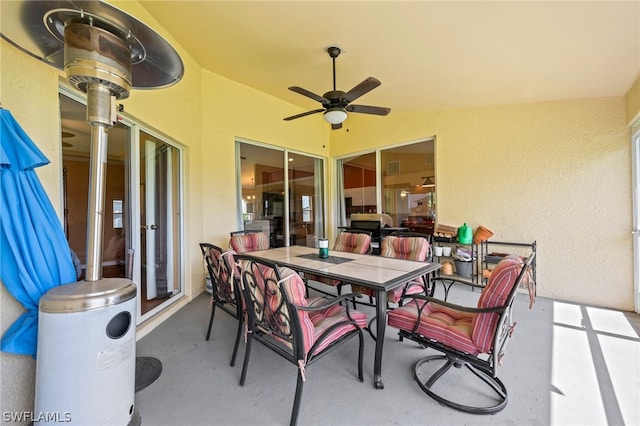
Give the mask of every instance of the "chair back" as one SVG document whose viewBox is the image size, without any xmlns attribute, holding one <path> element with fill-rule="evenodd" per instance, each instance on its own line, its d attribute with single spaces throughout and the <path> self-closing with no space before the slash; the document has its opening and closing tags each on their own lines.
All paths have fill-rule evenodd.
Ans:
<svg viewBox="0 0 640 426">
<path fill-rule="evenodd" d="M 234 272 L 232 265 L 236 263 L 231 259 L 225 260 L 225 257 L 233 256 L 232 252 L 226 251 L 219 247 L 209 243 L 200 243 L 200 247 L 206 262 L 207 268 L 212 284 L 214 301 L 230 303 L 235 306 L 241 297 L 238 292 L 237 283 L 234 279 Z M 235 278 L 239 278 L 236 272 Z"/>
<path fill-rule="evenodd" d="M 231 236 L 229 246 L 237 253 L 245 253 L 253 251 L 264 250 L 269 249 L 269 240 L 268 235 L 262 232 L 253 232 L 249 233 L 238 234 L 234 233 Z"/>
<path fill-rule="evenodd" d="M 430 246 L 427 236 L 400 236 L 390 235 L 383 239 L 380 252 L 380 255 L 387 257 L 407 260 L 420 261 L 425 261 L 429 253 Z"/>
<path fill-rule="evenodd" d="M 513 302 L 519 285 L 526 280 L 531 280 L 528 284 L 533 284 L 529 273 L 535 252 L 525 261 L 517 255 L 507 255 L 500 261 L 492 272 L 491 276 L 478 301 L 478 309 L 507 307 L 499 312 L 483 312 L 475 315 L 471 325 L 473 342 L 481 352 L 488 353 L 492 351 L 496 356 L 500 352 L 501 346 L 506 339 L 510 326 L 510 319 Z"/>
<path fill-rule="evenodd" d="M 342 231 L 336 239 L 333 250 L 338 251 L 362 254 L 369 253 L 371 244 L 371 233 L 363 231 L 357 232 L 350 231 Z"/>
<path fill-rule="evenodd" d="M 234 231 L 230 232 L 230 236 L 237 235 L 245 235 L 249 234 L 263 232 L 260 230 L 254 229 L 256 230 L 244 229 L 246 230 Z"/>
<path fill-rule="evenodd" d="M 245 297 L 249 314 L 248 323 L 250 329 L 273 337 L 284 346 L 262 341 L 287 358 L 300 359 L 305 359 L 305 355 L 315 342 L 314 326 L 306 311 L 297 310 L 294 305 L 302 307 L 307 307 L 304 281 L 298 274 L 289 268 L 279 267 L 274 263 L 264 260 L 238 255 Z"/>
</svg>

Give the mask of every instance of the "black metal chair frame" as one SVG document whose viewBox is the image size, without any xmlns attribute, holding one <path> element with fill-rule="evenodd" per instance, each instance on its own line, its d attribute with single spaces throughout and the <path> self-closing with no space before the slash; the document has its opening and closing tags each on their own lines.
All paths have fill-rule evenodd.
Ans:
<svg viewBox="0 0 640 426">
<path fill-rule="evenodd" d="M 300 325 L 298 311 L 319 311 L 352 298 L 350 293 L 338 297 L 319 299 L 323 302 L 305 307 L 295 305 L 290 302 L 283 287 L 283 281 L 276 263 L 256 259 L 250 256 L 236 255 L 236 259 L 242 266 L 241 271 L 244 294 L 247 305 L 247 318 L 248 330 L 243 369 L 240 381 L 242 387 L 245 383 L 253 339 L 258 341 L 282 357 L 298 367 L 297 382 L 290 424 L 295 426 L 299 414 L 306 367 L 357 335 L 359 339 L 358 370 L 358 381 L 363 382 L 363 352 L 364 344 L 362 330 L 350 316 L 348 303 L 344 304 L 349 321 L 345 321 L 334 324 L 319 336 L 309 351 L 306 360 L 302 330 Z M 263 292 L 279 292 L 281 296 L 281 303 L 274 309 L 269 306 L 264 293 L 257 301 L 253 293 L 261 290 L 256 277 L 265 267 L 269 270 L 274 270 L 277 281 L 261 276 L 260 281 L 265 283 Z M 316 355 L 315 349 L 337 328 L 345 324 L 352 324 L 355 328 L 328 346 Z M 282 331 L 288 329 L 288 333 Z"/>
<path fill-rule="evenodd" d="M 427 395 L 441 404 L 462 411 L 474 414 L 491 414 L 500 411 L 507 405 L 508 395 L 506 387 L 497 376 L 497 370 L 506 345 L 513 331 L 512 318 L 513 305 L 518 289 L 528 275 L 536 253 L 532 253 L 525 261 L 518 277 L 503 306 L 491 308 L 476 308 L 454 304 L 428 296 L 414 295 L 409 297 L 424 300 L 457 310 L 476 314 L 494 312 L 499 314 L 491 352 L 486 355 L 486 360 L 479 356 L 462 352 L 447 345 L 421 335 L 415 331 L 399 330 L 400 338 L 405 338 L 417 342 L 420 346 L 437 350 L 443 354 L 424 357 L 417 362 L 414 368 L 414 377 L 419 386 Z M 452 367 L 462 368 L 463 366 L 489 386 L 497 398 L 497 403 L 490 406 L 472 406 L 452 401 L 432 390 L 432 386 Z M 419 373 L 423 365 L 432 361 L 446 361 L 442 366 L 423 382 Z M 419 326 L 417 321 L 415 329 Z"/>
<path fill-rule="evenodd" d="M 411 237 L 425 238 L 429 243 L 429 251 L 425 260 L 426 263 L 432 261 L 432 239 L 430 235 L 406 231 L 398 231 L 388 235 L 391 236 L 408 238 Z M 425 295 L 429 296 L 433 296 L 435 287 L 432 283 L 432 281 L 428 275 L 424 275 L 422 278 L 424 283 Z M 377 320 L 377 317 L 372 317 L 367 325 L 367 331 L 375 342 L 376 338 L 377 338 L 373 332 L 376 327 L 372 327 L 373 323 Z M 410 283 L 406 283 L 399 301 L 398 306 L 401 307 L 406 298 L 411 297 L 406 295 L 406 291 Z M 354 309 L 357 304 L 361 304 L 374 307 L 377 305 L 373 301 L 372 296 L 369 296 L 369 302 L 364 302 L 358 301 L 354 302 Z M 393 309 L 389 305 L 388 299 L 386 305 L 387 310 Z M 402 341 L 402 336 L 400 336 L 400 341 Z"/>
<path fill-rule="evenodd" d="M 234 231 L 230 232 L 230 236 L 239 235 L 245 235 L 250 234 L 264 232 L 260 230 L 255 229 L 257 230 L 246 230 Z"/>
<path fill-rule="evenodd" d="M 330 296 L 335 296 L 334 294 L 326 291 L 326 290 L 312 286 L 308 284 L 309 278 L 303 277 L 307 291 L 307 298 L 309 295 L 308 290 L 311 289 L 322 294 Z M 344 233 L 361 234 L 365 234 L 371 237 L 371 233 L 370 231 L 354 229 L 343 229 L 340 234 Z M 342 293 L 341 293 L 343 285 L 349 284 L 342 281 L 336 285 L 336 292 L 339 297 Z M 372 254 L 372 248 L 370 243 L 368 250 L 366 254 Z M 355 310 L 355 303 L 354 308 Z"/>
<path fill-rule="evenodd" d="M 238 322 L 235 342 L 230 365 L 234 367 L 240 341 L 244 328 L 244 318 L 241 287 L 237 277 L 235 276 L 234 271 L 230 257 L 232 252 L 209 243 L 200 243 L 200 247 L 207 266 L 208 273 L 212 282 L 211 307 L 211 312 L 205 341 L 209 341 L 216 310 L 218 308 L 235 318 Z M 209 254 L 210 250 L 214 250 L 220 252 L 222 261 L 217 268 Z M 232 281 L 230 285 L 222 280 L 221 275 L 223 267 Z"/>
</svg>

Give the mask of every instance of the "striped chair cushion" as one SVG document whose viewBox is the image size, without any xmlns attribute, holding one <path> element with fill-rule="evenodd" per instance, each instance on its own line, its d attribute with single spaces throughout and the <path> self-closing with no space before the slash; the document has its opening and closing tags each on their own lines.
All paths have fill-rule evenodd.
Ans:
<svg viewBox="0 0 640 426">
<path fill-rule="evenodd" d="M 269 249 L 269 239 L 266 233 L 259 232 L 261 233 L 253 233 L 241 235 L 242 234 L 231 236 L 229 245 L 236 253 L 245 253 L 253 251 L 264 250 Z"/>
<path fill-rule="evenodd" d="M 315 281 L 323 283 L 327 285 L 333 286 L 337 286 L 343 282 L 340 280 L 336 280 L 317 275 L 313 274 L 305 273 L 305 278 Z"/>
<path fill-rule="evenodd" d="M 283 282 L 283 287 L 291 304 L 304 307 L 310 302 L 314 302 L 316 298 L 308 300 L 305 297 L 306 291 L 304 282 L 300 276 L 294 271 L 289 268 L 281 267 L 279 270 L 281 278 L 291 277 Z M 315 342 L 316 337 L 315 332 L 315 326 L 307 311 L 302 311 L 298 310 L 298 315 L 304 342 L 304 351 L 307 352 Z"/>
<path fill-rule="evenodd" d="M 380 255 L 392 258 L 417 261 L 425 261 L 428 254 L 429 247 L 429 243 L 427 239 L 419 237 L 404 237 L 386 236 L 382 242 Z"/>
<path fill-rule="evenodd" d="M 498 313 L 469 313 L 445 307 L 432 302 L 428 303 L 418 319 L 418 308 L 424 305 L 427 301 L 413 300 L 404 306 L 393 310 L 388 315 L 388 322 L 389 326 L 419 334 L 438 341 L 464 352 L 472 354 L 489 353 L 492 349 Z M 522 259 L 514 254 L 502 259 L 493 271 L 490 281 L 483 291 L 478 302 L 477 308 L 499 307 L 503 305 L 515 283 L 523 265 Z"/>
<path fill-rule="evenodd" d="M 424 293 L 424 289 L 423 285 L 424 281 L 422 277 L 420 277 L 415 280 L 415 283 L 411 283 L 407 288 L 405 295 L 417 294 Z M 398 303 L 402 297 L 405 286 L 405 284 L 395 289 L 387 292 L 387 301 L 391 303 Z M 371 297 L 375 297 L 376 291 L 370 288 L 355 284 L 351 284 L 351 291 L 354 293 L 366 295 Z"/>
<path fill-rule="evenodd" d="M 309 316 L 315 327 L 315 338 L 316 340 L 325 332 L 336 323 L 349 320 L 346 314 L 346 310 L 344 306 L 337 304 L 324 310 L 316 312 L 309 312 Z M 316 354 L 322 351 L 330 344 L 355 328 L 349 324 L 342 324 L 331 332 L 318 346 L 315 351 Z M 348 312 L 359 327 L 364 328 L 367 326 L 367 318 L 365 313 L 352 309 Z M 308 304 L 312 305 L 311 300 Z M 320 298 L 318 300 L 324 300 Z"/>
<path fill-rule="evenodd" d="M 301 324 L 305 353 L 308 353 L 311 347 L 324 332 L 334 325 L 339 322 L 348 320 L 345 307 L 340 305 L 334 305 L 326 309 L 312 312 L 298 310 L 298 316 Z M 306 299 L 304 282 L 300 276 L 289 268 L 284 267 L 279 269 L 280 274 L 282 278 L 291 276 L 291 278 L 283 281 L 283 286 L 290 302 L 297 306 L 311 306 L 315 303 L 322 303 L 324 298 L 317 297 Z M 349 324 L 344 324 L 331 331 L 330 335 L 328 335 L 316 349 L 314 353 L 319 353 L 336 340 L 348 332 L 354 330 L 354 326 Z M 350 310 L 351 316 L 360 327 L 366 327 L 367 319 L 364 313 L 354 310 Z"/>
<path fill-rule="evenodd" d="M 406 260 L 419 261 L 425 261 L 427 257 L 429 249 L 429 243 L 427 239 L 420 237 L 403 237 L 387 236 L 382 240 L 380 255 L 386 257 Z M 421 277 L 416 280 L 417 284 L 409 284 L 405 295 L 416 294 L 424 292 L 424 279 Z M 387 300 L 392 303 L 399 303 L 405 286 L 403 285 L 391 291 L 387 292 Z M 358 285 L 352 285 L 352 292 L 375 297 L 375 291 Z"/>
<path fill-rule="evenodd" d="M 338 251 L 364 254 L 368 253 L 370 247 L 371 239 L 369 235 L 365 234 L 345 232 L 342 232 L 336 239 L 333 250 Z"/>
<path fill-rule="evenodd" d="M 432 303 L 427 303 L 418 319 L 419 308 L 428 302 L 420 300 L 412 300 L 402 307 L 390 311 L 388 315 L 388 326 L 411 332 L 416 332 L 423 336 L 440 342 L 466 353 L 475 354 L 480 352 L 471 338 L 472 325 L 474 314 L 453 309 Z"/>
<path fill-rule="evenodd" d="M 502 306 L 506 301 L 508 296 L 516 282 L 523 265 L 522 259 L 516 255 L 508 255 L 501 260 L 492 272 L 490 279 L 487 285 L 483 290 L 478 302 L 478 308 L 489 308 Z M 479 350 L 484 353 L 489 352 L 492 348 L 496 325 L 499 317 L 499 313 L 480 313 L 475 316 L 472 326 L 472 338 Z"/>
</svg>

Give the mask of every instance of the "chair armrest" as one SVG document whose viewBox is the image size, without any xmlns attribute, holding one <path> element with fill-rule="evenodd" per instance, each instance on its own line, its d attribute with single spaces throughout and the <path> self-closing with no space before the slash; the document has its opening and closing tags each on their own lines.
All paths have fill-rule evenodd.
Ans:
<svg viewBox="0 0 640 426">
<path fill-rule="evenodd" d="M 408 296 L 407 295 L 407 299 L 417 299 L 424 300 L 428 302 L 440 305 L 446 307 L 458 310 L 465 312 L 476 313 L 480 313 L 501 312 L 507 309 L 509 305 L 504 305 L 496 307 L 488 308 L 481 308 L 465 306 L 452 303 L 439 299 L 423 295 L 417 294 Z"/>
<path fill-rule="evenodd" d="M 328 299 L 327 297 L 315 301 L 313 306 L 301 306 L 295 305 L 296 309 L 303 311 L 318 311 L 322 310 L 346 300 L 351 301 L 355 299 L 355 297 L 360 297 L 362 296 L 350 293 Z M 345 303 L 344 305 L 347 318 L 355 324 L 355 321 L 352 317 L 350 312 L 349 303 Z M 327 301 L 324 303 L 318 304 L 319 302 L 325 300 Z M 355 304 L 355 300 L 353 303 Z"/>
<path fill-rule="evenodd" d="M 451 276 L 436 276 L 438 277 L 433 277 L 432 276 L 431 281 L 448 281 L 452 283 L 457 283 L 466 285 L 470 287 L 484 287 L 484 286 L 477 283 L 473 283 L 472 281 L 459 279 L 455 277 Z"/>
<path fill-rule="evenodd" d="M 329 307 L 339 303 L 345 300 L 350 300 L 361 296 L 351 293 L 347 294 L 344 294 L 340 296 L 328 298 L 327 296 L 321 298 L 316 300 L 312 306 L 307 306 L 293 305 L 298 309 L 302 311 L 318 311 L 323 310 Z M 348 304 L 347 307 L 348 310 Z"/>
</svg>

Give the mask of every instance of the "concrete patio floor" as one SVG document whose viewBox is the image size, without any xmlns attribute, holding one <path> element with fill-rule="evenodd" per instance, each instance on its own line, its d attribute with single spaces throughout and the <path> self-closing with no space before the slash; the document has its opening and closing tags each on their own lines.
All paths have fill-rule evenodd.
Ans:
<svg viewBox="0 0 640 426">
<path fill-rule="evenodd" d="M 436 352 L 409 341 L 399 342 L 396 330 L 388 328 L 385 338 L 382 375 L 385 388 L 379 391 L 373 387 L 373 340 L 365 334 L 364 383 L 357 382 L 357 343 L 353 341 L 332 352 L 308 368 L 298 423 L 302 425 L 617 425 L 640 425 L 640 315 L 538 297 L 532 310 L 528 310 L 528 296 L 519 293 L 513 315 L 517 324 L 498 373 L 509 391 L 509 402 L 505 409 L 495 415 L 471 415 L 442 406 L 425 395 L 414 381 L 413 368 L 417 360 Z M 288 424 L 292 407 L 296 380 L 296 367 L 258 343 L 253 345 L 250 365 L 245 386 L 238 386 L 245 346 L 241 343 L 236 366 L 229 367 L 236 326 L 235 320 L 222 311 L 217 312 L 210 341 L 205 341 L 209 296 L 202 294 L 137 343 L 137 356 L 150 356 L 162 360 L 163 372 L 156 381 L 136 394 L 136 407 L 144 425 L 267 425 Z M 463 286 L 452 288 L 448 301 L 475 306 L 479 292 Z M 444 383 L 455 391 L 461 384 L 452 379 Z M 372 307 L 358 307 L 372 317 Z M 442 288 L 437 288 L 436 297 L 443 295 Z"/>
</svg>

